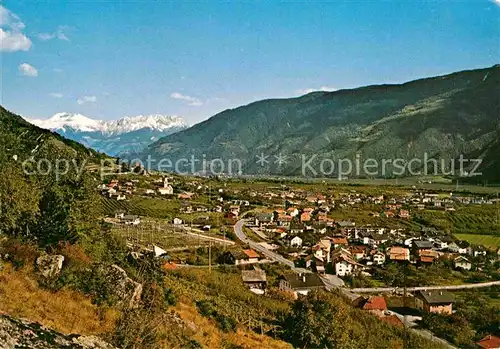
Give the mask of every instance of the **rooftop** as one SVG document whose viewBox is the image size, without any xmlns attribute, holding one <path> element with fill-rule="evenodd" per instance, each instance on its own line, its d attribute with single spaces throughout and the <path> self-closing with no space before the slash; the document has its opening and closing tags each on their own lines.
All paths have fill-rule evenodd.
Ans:
<svg viewBox="0 0 500 349">
<path fill-rule="evenodd" d="M 259 254 L 256 251 L 249 249 L 245 250 L 243 250 L 243 253 L 249 258 L 259 258 Z"/>
<path fill-rule="evenodd" d="M 433 246 L 432 242 L 428 241 L 420 240 L 415 240 L 412 242 L 416 248 L 421 249 L 431 249 Z"/>
<path fill-rule="evenodd" d="M 388 315 L 390 316 L 385 316 L 381 318 L 384 321 L 390 324 L 395 326 L 404 327 L 404 323 L 395 315 Z"/>
<path fill-rule="evenodd" d="M 294 273 L 284 274 L 284 279 L 289 282 L 291 289 L 301 289 L 320 288 L 324 287 L 324 283 L 318 275 L 313 273 L 302 273 L 296 274 Z"/>
<path fill-rule="evenodd" d="M 384 297 L 378 296 L 370 296 L 363 306 L 362 309 L 367 310 L 385 310 L 387 309 L 387 305 Z"/>
<path fill-rule="evenodd" d="M 488 335 L 476 343 L 481 347 L 487 349 L 489 349 L 500 348 L 500 338 L 492 335 Z"/>
<path fill-rule="evenodd" d="M 417 297 L 424 298 L 427 303 L 432 304 L 438 304 L 455 303 L 455 299 L 453 295 L 450 293 L 446 291 L 440 290 L 434 290 L 430 291 L 420 291 L 417 293 Z"/>
</svg>

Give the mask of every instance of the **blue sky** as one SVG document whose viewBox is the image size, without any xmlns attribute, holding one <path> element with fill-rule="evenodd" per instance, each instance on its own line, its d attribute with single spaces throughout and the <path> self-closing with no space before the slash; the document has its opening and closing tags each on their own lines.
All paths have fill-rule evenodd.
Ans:
<svg viewBox="0 0 500 349">
<path fill-rule="evenodd" d="M 460 70 L 490 66 L 500 62 L 500 2 L 485 0 L 453 1 L 361 1 L 317 3 L 307 2 L 279 3 L 270 1 L 227 3 L 210 2 L 118 1 L 16 1 L 1 1 L 2 74 L 1 81 L 2 105 L 15 112 L 30 118 L 47 118 L 57 112 L 78 112 L 93 118 L 114 119 L 124 116 L 156 113 L 184 116 L 189 123 L 201 121 L 223 110 L 266 98 L 293 97 L 314 89 L 341 89 L 373 84 L 401 82 Z"/>
</svg>

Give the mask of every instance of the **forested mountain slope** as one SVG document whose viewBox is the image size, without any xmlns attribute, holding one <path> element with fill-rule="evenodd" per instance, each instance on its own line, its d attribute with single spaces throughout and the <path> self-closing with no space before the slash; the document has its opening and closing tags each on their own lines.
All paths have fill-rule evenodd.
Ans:
<svg viewBox="0 0 500 349">
<path fill-rule="evenodd" d="M 302 174 L 303 155 L 306 161 L 314 157 L 310 164 L 318 172 L 321 160 L 345 158 L 354 160 L 357 153 L 361 160 L 371 158 L 378 160 L 402 158 L 408 161 L 414 158 L 424 159 L 424 153 L 429 158 L 442 159 L 446 165 L 451 166 L 451 159 L 480 157 L 485 160 L 477 172 L 484 172 L 480 179 L 500 179 L 497 156 L 499 148 L 500 130 L 500 65 L 489 68 L 465 71 L 442 76 L 418 80 L 398 85 L 382 85 L 330 92 L 314 92 L 298 98 L 264 100 L 234 109 L 224 111 L 188 129 L 163 138 L 152 144 L 142 156 L 151 155 L 157 159 L 167 158 L 173 161 L 194 156 L 200 160 L 204 154 L 207 160 L 221 158 L 226 164 L 228 159 L 240 159 L 243 164 L 243 174 Z M 396 170 L 389 165 L 384 174 L 368 175 L 374 177 L 391 177 Z M 255 161 L 260 154 L 269 155 L 269 162 L 263 166 Z M 275 156 L 286 155 L 286 163 L 277 164 Z M 473 168 L 470 162 L 464 169 L 469 171 Z M 337 176 L 337 170 L 326 175 Z M 362 170 L 358 177 L 368 176 Z M 306 175 L 322 175 L 308 171 Z"/>
</svg>

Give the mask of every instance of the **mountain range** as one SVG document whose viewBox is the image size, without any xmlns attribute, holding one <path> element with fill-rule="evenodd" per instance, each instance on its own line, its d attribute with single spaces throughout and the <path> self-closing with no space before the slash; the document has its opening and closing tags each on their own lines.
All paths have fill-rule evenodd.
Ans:
<svg viewBox="0 0 500 349">
<path fill-rule="evenodd" d="M 114 156 L 140 151 L 146 146 L 162 137 L 189 127 L 182 118 L 177 116 L 153 115 L 129 117 L 125 117 L 118 120 L 95 120 L 80 114 L 66 113 L 58 113 L 46 120 L 34 119 L 27 119 L 29 122 L 42 128 L 51 130 L 60 134 L 67 138 L 74 140 L 98 151 Z"/>
<path fill-rule="evenodd" d="M 54 132 L 36 126 L 28 122 L 20 116 L 13 113 L 0 106 L 0 140 L 0 160 L 12 159 L 21 161 L 36 157 L 41 153 L 53 152 L 55 149 L 60 150 L 60 154 L 70 154 L 72 158 L 87 159 L 91 163 L 98 163 L 100 159 L 105 158 L 104 155 L 77 142 L 66 138 Z M 56 156 L 59 154 L 52 154 L 51 155 Z"/>
<path fill-rule="evenodd" d="M 417 157 L 421 161 L 412 163 L 413 174 L 423 169 L 422 159 L 434 159 L 438 163 L 436 170 L 432 162 L 427 173 L 441 173 L 439 166 L 452 177 L 482 173 L 478 178 L 500 180 L 500 164 L 498 157 L 500 146 L 500 65 L 488 68 L 464 71 L 436 77 L 422 79 L 400 84 L 377 85 L 331 92 L 315 92 L 296 98 L 263 100 L 233 109 L 226 110 L 190 128 L 162 138 L 149 146 L 139 155 L 145 158 L 148 154 L 157 159 L 167 158 L 174 163 L 180 159 L 185 169 L 191 167 L 184 159 L 212 160 L 218 159 L 219 170 L 224 163 L 227 171 L 231 160 L 241 161 L 243 174 L 302 175 L 324 177 L 336 177 L 340 172 L 338 168 L 332 169 L 339 159 L 349 159 L 353 164 L 358 157 L 363 161 L 371 158 L 379 164 L 383 159 L 402 159 L 405 163 Z M 349 177 L 393 177 L 396 173 L 396 166 L 389 164 L 384 173 L 362 170 Z M 456 172 L 460 156 L 466 159 L 480 159 L 481 163 L 478 168 L 474 169 L 478 161 L 466 163 L 460 173 Z M 304 174 L 304 162 L 307 166 Z"/>
</svg>

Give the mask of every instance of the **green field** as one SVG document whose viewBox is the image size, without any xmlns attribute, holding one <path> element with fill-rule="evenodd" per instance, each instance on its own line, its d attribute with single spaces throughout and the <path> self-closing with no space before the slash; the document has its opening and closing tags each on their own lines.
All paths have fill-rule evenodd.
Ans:
<svg viewBox="0 0 500 349">
<path fill-rule="evenodd" d="M 104 209 L 104 214 L 112 216 L 118 210 L 123 210 L 130 214 L 134 214 L 142 216 L 146 216 L 156 218 L 164 218 L 171 219 L 178 211 L 181 203 L 177 200 L 157 198 L 133 197 L 131 200 L 119 201 L 101 197 Z"/>
<path fill-rule="evenodd" d="M 469 234 L 455 234 L 455 237 L 461 240 L 465 240 L 473 244 L 480 244 L 485 246 L 489 248 L 496 249 L 500 248 L 500 236 L 491 235 Z"/>
<path fill-rule="evenodd" d="M 433 226 L 443 230 L 452 232 L 454 234 L 467 234 L 492 235 L 496 232 L 500 232 L 500 220 L 497 220 L 497 207 L 494 205 L 461 205 L 456 207 L 456 212 L 452 212 L 441 210 L 427 210 L 416 213 L 419 217 L 426 225 Z"/>
</svg>

